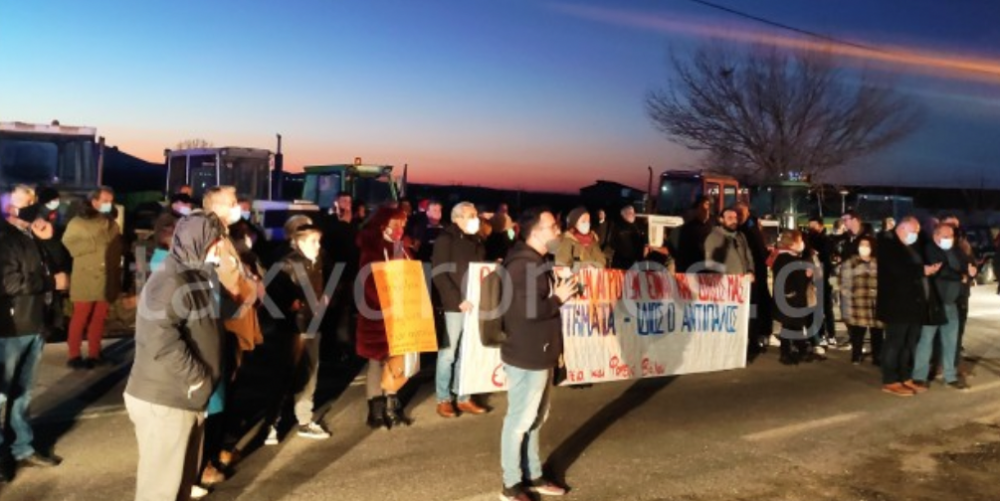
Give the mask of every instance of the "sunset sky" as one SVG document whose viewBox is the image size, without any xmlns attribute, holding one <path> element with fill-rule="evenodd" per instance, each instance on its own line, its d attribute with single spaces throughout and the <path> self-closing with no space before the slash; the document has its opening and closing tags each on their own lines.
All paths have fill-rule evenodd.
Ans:
<svg viewBox="0 0 1000 501">
<path fill-rule="evenodd" d="M 714 2 L 777 22 L 880 49 L 871 52 L 825 43 L 686 0 L 581 2 L 372 0 L 361 2 L 318 0 L 32 1 L 0 0 L 0 119 L 96 126 L 109 143 L 149 161 L 162 162 L 162 151 L 187 138 L 204 138 L 217 145 L 275 148 L 274 133 L 283 134 L 286 163 L 293 171 L 303 165 L 349 162 L 358 155 L 368 163 L 409 164 L 410 181 L 572 191 L 601 178 L 645 188 L 647 165 L 658 171 L 691 166 L 698 157 L 664 138 L 651 125 L 642 107 L 645 92 L 668 81 L 667 49 L 682 54 L 713 38 L 742 43 L 763 41 L 797 49 L 832 48 L 846 66 L 874 68 L 893 75 L 900 91 L 913 95 L 927 111 L 921 131 L 889 151 L 845 171 L 834 180 L 876 184 L 986 185 L 1000 188 L 1000 2 L 989 0 L 720 0 Z"/>
</svg>

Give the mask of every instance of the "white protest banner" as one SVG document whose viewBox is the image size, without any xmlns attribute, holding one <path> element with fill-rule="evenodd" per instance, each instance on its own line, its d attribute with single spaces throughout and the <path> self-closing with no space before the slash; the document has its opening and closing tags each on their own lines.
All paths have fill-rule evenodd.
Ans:
<svg viewBox="0 0 1000 501">
<path fill-rule="evenodd" d="M 713 274 L 687 275 L 653 271 L 581 270 L 578 274 L 583 292 L 562 307 L 564 354 L 567 378 L 563 385 L 584 384 L 727 370 L 745 367 L 749 312 L 750 283 L 745 277 Z M 461 351 L 462 365 L 458 392 L 469 394 L 505 391 L 506 380 L 498 349 L 483 346 L 479 338 L 478 317 L 475 309 L 467 316 Z M 468 292 L 473 302 L 478 301 L 480 280 L 496 266 L 491 264 L 472 264 L 470 268 Z"/>
<path fill-rule="evenodd" d="M 709 274 L 678 274 L 650 271 L 584 270 L 579 273 L 584 292 L 579 297 L 568 302 L 562 309 L 564 350 L 568 384 L 582 384 L 727 370 L 745 367 L 749 312 L 750 283 L 744 276 Z"/>
<path fill-rule="evenodd" d="M 487 347 L 483 345 L 480 338 L 478 305 L 481 289 L 480 285 L 484 277 L 496 269 L 497 263 L 470 263 L 467 279 L 466 298 L 477 306 L 465 315 L 463 336 L 459 356 L 461 361 L 459 378 L 457 391 L 459 395 L 468 395 L 506 391 L 506 375 L 504 371 L 499 348 Z"/>
</svg>

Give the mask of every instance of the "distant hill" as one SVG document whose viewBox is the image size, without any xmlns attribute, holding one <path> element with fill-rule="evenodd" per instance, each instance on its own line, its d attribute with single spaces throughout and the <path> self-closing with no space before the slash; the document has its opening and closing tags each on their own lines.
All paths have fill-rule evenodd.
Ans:
<svg viewBox="0 0 1000 501">
<path fill-rule="evenodd" d="M 144 191 L 164 191 L 166 184 L 166 170 L 163 165 L 146 161 L 121 151 L 116 147 L 107 147 L 104 152 L 104 166 L 103 183 L 111 187 L 118 193 L 126 193 Z"/>
</svg>

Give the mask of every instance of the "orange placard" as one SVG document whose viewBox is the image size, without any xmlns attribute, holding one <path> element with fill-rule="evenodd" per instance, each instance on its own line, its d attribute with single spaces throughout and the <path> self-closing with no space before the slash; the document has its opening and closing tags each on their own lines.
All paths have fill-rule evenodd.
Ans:
<svg viewBox="0 0 1000 501">
<path fill-rule="evenodd" d="M 421 262 L 409 260 L 394 260 L 385 262 L 373 263 L 372 269 L 386 328 L 390 356 L 421 352 L 436 352 L 438 348 L 433 311 L 428 288 Z"/>
</svg>

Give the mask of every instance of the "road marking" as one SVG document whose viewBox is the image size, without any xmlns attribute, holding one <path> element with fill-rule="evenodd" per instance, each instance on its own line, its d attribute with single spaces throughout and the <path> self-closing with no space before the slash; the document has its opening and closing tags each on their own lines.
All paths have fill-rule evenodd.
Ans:
<svg viewBox="0 0 1000 501">
<path fill-rule="evenodd" d="M 748 441 L 761 441 L 787 437 L 822 428 L 838 425 L 858 419 L 865 415 L 865 412 L 857 412 L 855 413 L 849 413 L 811 421 L 789 425 L 761 432 L 745 435 L 741 438 Z"/>
</svg>

